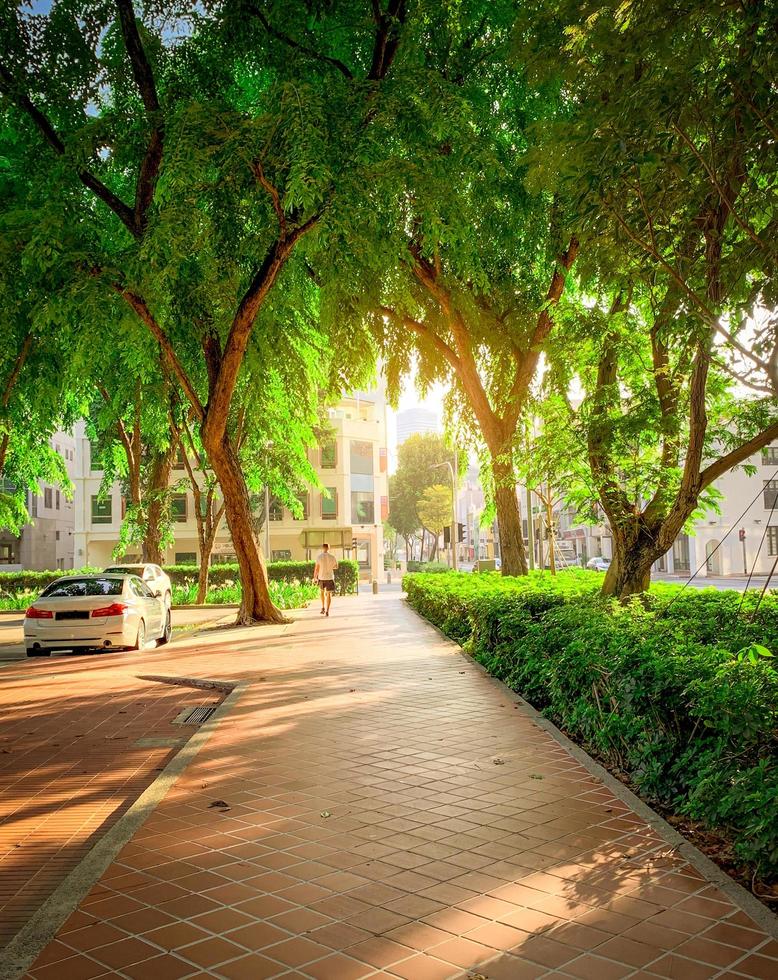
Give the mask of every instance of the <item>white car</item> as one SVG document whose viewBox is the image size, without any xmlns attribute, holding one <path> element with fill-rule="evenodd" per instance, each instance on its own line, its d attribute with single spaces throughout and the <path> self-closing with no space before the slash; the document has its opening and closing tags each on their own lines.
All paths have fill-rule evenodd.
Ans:
<svg viewBox="0 0 778 980">
<path fill-rule="evenodd" d="M 138 563 L 136 564 L 119 564 L 110 566 L 105 569 L 106 574 L 128 574 L 140 577 L 154 594 L 159 594 L 163 599 L 168 610 L 172 606 L 172 585 L 169 577 L 160 566 L 152 563 Z"/>
<path fill-rule="evenodd" d="M 611 564 L 610 560 L 601 556 L 597 556 L 589 560 L 586 565 L 588 569 L 600 572 L 607 572 Z"/>
<path fill-rule="evenodd" d="M 97 574 L 63 577 L 50 584 L 26 611 L 23 628 L 27 657 L 48 656 L 54 650 L 99 649 L 109 650 L 120 649 L 142 650 L 153 640 L 161 645 L 168 642 L 171 635 L 171 614 L 161 597 L 156 596 L 140 578 L 134 575 Z"/>
</svg>

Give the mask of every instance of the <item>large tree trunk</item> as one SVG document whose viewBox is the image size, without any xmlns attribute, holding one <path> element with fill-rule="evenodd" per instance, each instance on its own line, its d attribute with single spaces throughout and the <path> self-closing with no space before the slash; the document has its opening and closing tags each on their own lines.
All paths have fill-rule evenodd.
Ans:
<svg viewBox="0 0 778 980">
<path fill-rule="evenodd" d="M 642 594 L 649 590 L 651 579 L 651 565 L 668 549 L 663 549 L 658 543 L 658 528 L 652 533 L 631 521 L 625 526 L 612 525 L 613 555 L 603 585 L 602 594 L 626 600 L 633 596 Z"/>
<path fill-rule="evenodd" d="M 504 576 L 515 576 L 526 575 L 528 570 L 523 538 L 521 517 L 516 489 L 516 479 L 512 464 L 504 453 L 492 456 L 492 469 L 494 482 L 497 519 L 499 530 L 501 561 L 501 571 Z"/>
<path fill-rule="evenodd" d="M 154 453 L 149 468 L 148 483 L 145 494 L 147 518 L 145 531 L 142 543 L 142 560 L 160 565 L 164 563 L 162 539 L 166 513 L 169 502 L 167 493 L 170 481 L 174 457 L 177 450 L 177 443 L 171 441 L 171 445 L 162 453 Z"/>
<path fill-rule="evenodd" d="M 288 621 L 273 603 L 269 592 L 266 566 L 255 539 L 249 495 L 244 476 L 238 457 L 226 434 L 220 439 L 209 439 L 209 429 L 203 425 L 202 440 L 214 473 L 219 483 L 225 508 L 225 513 L 240 571 L 242 590 L 242 599 L 236 622 L 240 625 L 248 625 L 256 623 L 283 623 Z"/>
</svg>

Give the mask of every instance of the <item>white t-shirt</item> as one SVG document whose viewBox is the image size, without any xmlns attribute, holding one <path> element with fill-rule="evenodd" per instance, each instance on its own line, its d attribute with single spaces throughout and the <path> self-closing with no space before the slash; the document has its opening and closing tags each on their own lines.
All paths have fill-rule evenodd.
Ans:
<svg viewBox="0 0 778 980">
<path fill-rule="evenodd" d="M 319 580 L 334 580 L 334 573 L 338 565 L 336 558 L 331 553 L 322 551 L 318 556 L 316 560 L 318 565 L 318 576 Z"/>
</svg>

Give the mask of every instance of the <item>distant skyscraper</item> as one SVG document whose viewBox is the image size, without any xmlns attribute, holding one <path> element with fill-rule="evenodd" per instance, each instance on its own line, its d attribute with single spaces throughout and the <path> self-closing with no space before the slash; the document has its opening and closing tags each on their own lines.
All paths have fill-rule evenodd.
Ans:
<svg viewBox="0 0 778 980">
<path fill-rule="evenodd" d="M 439 432 L 439 417 L 434 411 L 421 407 L 417 407 L 399 412 L 396 417 L 397 441 L 398 446 L 405 442 L 409 436 L 416 434 L 435 433 Z"/>
</svg>

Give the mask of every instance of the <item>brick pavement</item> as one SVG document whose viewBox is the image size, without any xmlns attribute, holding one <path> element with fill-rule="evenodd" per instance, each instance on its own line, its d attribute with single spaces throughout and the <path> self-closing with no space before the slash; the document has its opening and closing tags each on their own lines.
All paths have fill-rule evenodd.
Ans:
<svg viewBox="0 0 778 980">
<path fill-rule="evenodd" d="M 636 977 L 777 977 L 778 943 L 706 880 L 491 681 L 393 596 L 342 600 L 326 623 L 307 609 L 290 628 L 236 632 L 165 651 L 154 672 L 248 681 L 245 691 L 193 762 L 33 965 L 28 975 L 35 980 L 121 976 L 141 980 L 201 976 L 232 978 L 298 977 L 339 980 L 373 977 L 435 978 Z M 93 683 L 106 668 L 95 664 Z"/>
<path fill-rule="evenodd" d="M 155 777 L 194 729 L 170 725 L 183 706 L 218 702 L 212 693 L 138 680 L 130 672 L 112 670 L 117 654 L 101 655 L 99 677 L 87 668 L 97 662 L 82 657 L 56 661 L 56 672 L 46 670 L 43 661 L 25 670 L 6 668 L 0 674 L 0 957 L 3 946 L 83 857 L 97 838 L 109 828 Z M 176 748 L 142 743 L 147 738 L 178 739 Z"/>
</svg>

